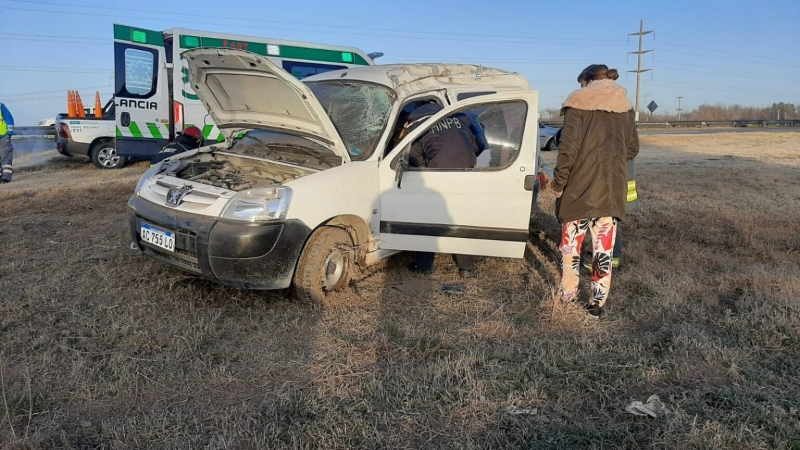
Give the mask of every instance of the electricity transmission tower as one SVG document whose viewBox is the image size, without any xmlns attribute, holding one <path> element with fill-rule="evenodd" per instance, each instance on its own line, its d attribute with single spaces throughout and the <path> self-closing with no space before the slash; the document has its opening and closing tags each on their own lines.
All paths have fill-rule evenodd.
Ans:
<svg viewBox="0 0 800 450">
<path fill-rule="evenodd" d="M 637 75 L 637 79 L 635 101 L 635 121 L 639 121 L 640 103 L 640 93 L 641 73 L 652 70 L 651 68 L 642 69 L 642 54 L 652 52 L 652 49 L 644 50 L 642 48 L 643 40 L 643 36 L 647 34 L 654 33 L 654 30 L 646 31 L 643 30 L 643 21 L 640 19 L 640 32 L 627 34 L 629 36 L 635 36 L 633 35 L 639 36 L 638 51 L 634 52 L 628 52 L 628 54 L 637 54 L 638 57 L 637 70 L 631 70 L 626 72 L 635 72 Z"/>
</svg>

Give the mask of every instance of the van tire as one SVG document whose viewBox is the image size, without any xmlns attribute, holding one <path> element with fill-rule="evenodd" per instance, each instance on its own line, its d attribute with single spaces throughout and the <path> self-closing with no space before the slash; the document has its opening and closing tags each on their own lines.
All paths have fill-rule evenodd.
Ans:
<svg viewBox="0 0 800 450">
<path fill-rule="evenodd" d="M 117 155 L 115 147 L 115 140 L 104 139 L 93 142 L 89 155 L 91 160 L 98 169 L 118 169 L 124 167 L 127 161 L 127 157 L 122 157 Z"/>
<path fill-rule="evenodd" d="M 545 149 L 548 151 L 558 151 L 558 146 L 557 146 L 555 137 L 551 137 L 548 142 Z"/>
<path fill-rule="evenodd" d="M 342 290 L 348 285 L 351 278 L 354 261 L 354 251 L 352 239 L 344 229 L 330 226 L 324 226 L 315 231 L 308 240 L 300 256 L 294 279 L 294 291 L 298 300 L 321 304 L 334 292 Z"/>
</svg>

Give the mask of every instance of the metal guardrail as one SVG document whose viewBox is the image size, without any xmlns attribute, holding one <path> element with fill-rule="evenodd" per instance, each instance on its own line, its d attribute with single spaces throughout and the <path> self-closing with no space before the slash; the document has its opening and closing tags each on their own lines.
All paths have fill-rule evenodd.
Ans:
<svg viewBox="0 0 800 450">
<path fill-rule="evenodd" d="M 53 137 L 55 134 L 55 130 L 54 126 L 15 126 L 14 129 L 14 136 L 46 136 Z"/>
<path fill-rule="evenodd" d="M 800 120 L 723 120 L 713 121 L 709 120 L 707 121 L 679 121 L 657 122 L 643 122 L 641 121 L 636 123 L 637 128 L 659 128 L 682 127 L 751 127 L 796 127 L 800 126 Z M 559 128 L 563 125 L 563 121 L 542 121 L 543 124 Z"/>
</svg>

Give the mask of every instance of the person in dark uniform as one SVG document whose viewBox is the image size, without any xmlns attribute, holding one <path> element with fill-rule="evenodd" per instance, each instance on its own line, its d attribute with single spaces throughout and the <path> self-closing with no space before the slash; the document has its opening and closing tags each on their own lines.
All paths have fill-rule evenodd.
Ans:
<svg viewBox="0 0 800 450">
<path fill-rule="evenodd" d="M 191 126 L 184 129 L 182 133 L 177 136 L 174 142 L 164 147 L 164 149 L 153 157 L 152 164 L 155 164 L 160 162 L 167 158 L 183 152 L 196 149 L 202 146 L 203 142 L 203 133 L 197 126 Z"/>
<path fill-rule="evenodd" d="M 413 143 L 408 156 L 409 166 L 444 169 L 467 168 L 475 167 L 479 155 L 487 146 L 485 136 L 481 145 L 480 138 L 474 130 L 481 127 L 468 114 L 459 113 L 448 117 L 444 118 L 432 126 Z M 429 103 L 419 107 L 410 114 L 404 128 L 403 134 L 410 132 L 433 115 L 442 110 L 442 106 L 434 103 Z M 414 262 L 409 266 L 409 270 L 417 272 L 430 273 L 433 269 L 435 253 L 421 253 L 414 254 Z M 470 277 L 474 272 L 476 257 L 471 255 L 453 255 L 461 277 Z"/>
</svg>

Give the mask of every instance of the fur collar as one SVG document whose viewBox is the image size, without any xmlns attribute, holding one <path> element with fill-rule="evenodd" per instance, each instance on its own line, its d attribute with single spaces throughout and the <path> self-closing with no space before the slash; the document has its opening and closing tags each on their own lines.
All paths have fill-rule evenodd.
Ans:
<svg viewBox="0 0 800 450">
<path fill-rule="evenodd" d="M 616 84 L 614 80 L 606 79 L 592 81 L 588 86 L 572 92 L 563 104 L 561 108 L 573 108 L 583 110 L 592 111 L 597 110 L 618 113 L 623 113 L 632 109 L 632 104 L 628 98 L 626 89 Z"/>
</svg>

